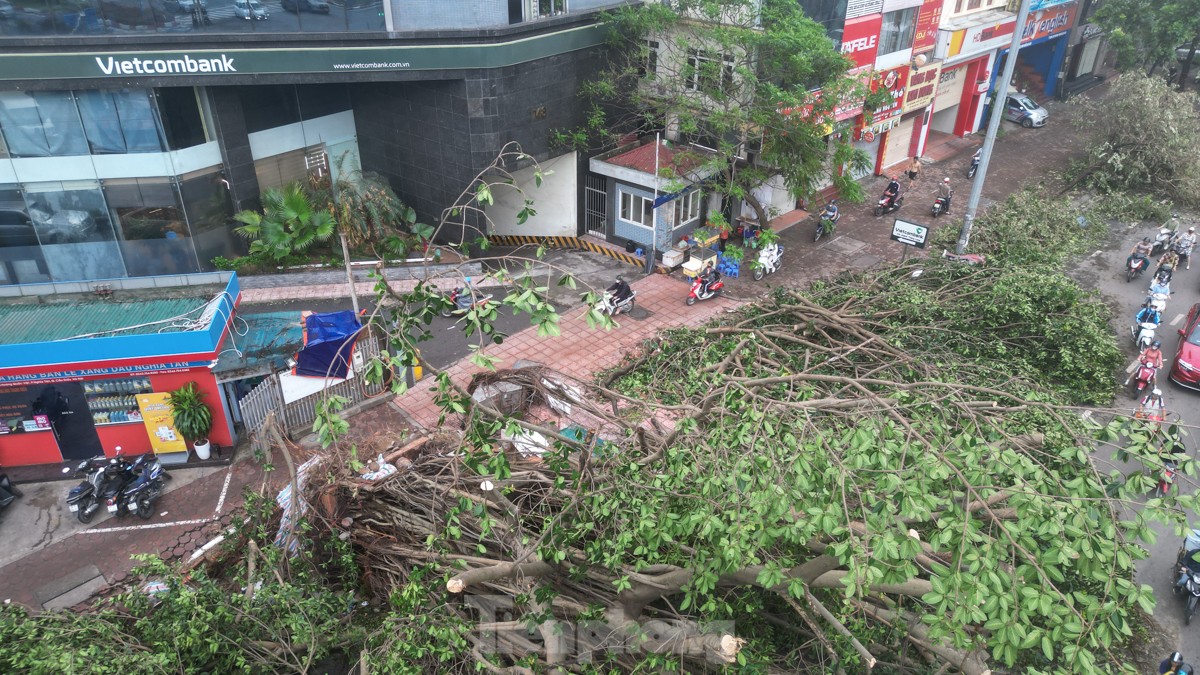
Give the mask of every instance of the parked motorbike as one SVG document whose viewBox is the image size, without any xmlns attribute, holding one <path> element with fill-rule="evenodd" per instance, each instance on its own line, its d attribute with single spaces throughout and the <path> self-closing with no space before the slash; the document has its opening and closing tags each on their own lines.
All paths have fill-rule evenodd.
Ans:
<svg viewBox="0 0 1200 675">
<path fill-rule="evenodd" d="M 17 497 L 23 496 L 23 493 L 14 485 L 6 474 L 0 468 L 0 508 L 8 507 Z"/>
<path fill-rule="evenodd" d="M 1176 232 L 1166 227 L 1161 227 L 1153 243 L 1153 248 L 1151 254 L 1152 257 L 1156 257 L 1161 254 L 1171 246 L 1176 237 Z"/>
<path fill-rule="evenodd" d="M 967 178 L 973 178 L 977 172 L 981 159 L 982 148 L 979 148 L 974 154 L 971 160 L 971 163 L 966 173 Z"/>
<path fill-rule="evenodd" d="M 712 274 L 713 278 L 706 290 L 700 275 L 694 279 L 685 303 L 689 306 L 693 305 L 699 300 L 708 300 L 718 295 L 723 288 L 723 282 L 719 274 L 715 270 Z"/>
<path fill-rule="evenodd" d="M 75 514 L 80 522 L 85 524 L 90 522 L 100 506 L 109 476 L 114 475 L 124 470 L 123 461 L 118 458 L 109 459 L 103 455 L 81 461 L 74 469 L 75 474 L 83 477 L 82 482 L 70 490 L 67 496 L 67 503 L 69 511 Z M 72 467 L 63 467 L 62 473 L 67 474 L 72 473 Z"/>
<path fill-rule="evenodd" d="M 881 196 L 874 210 L 874 215 L 878 217 L 891 212 L 897 210 L 902 206 L 904 198 L 902 194 L 898 194 L 893 198 L 885 194 Z"/>
<path fill-rule="evenodd" d="M 490 294 L 481 294 L 468 286 L 453 289 L 446 294 L 446 298 L 452 306 L 441 309 L 440 313 L 442 317 L 450 317 L 457 314 L 462 314 L 485 305 L 494 297 Z"/>
<path fill-rule="evenodd" d="M 1131 385 L 1131 393 L 1135 399 L 1156 379 L 1157 370 L 1149 360 L 1140 363 L 1139 365 L 1127 380 L 1125 384 Z"/>
<path fill-rule="evenodd" d="M 776 242 L 770 245 L 764 247 L 759 251 L 758 263 L 753 272 L 753 277 L 755 281 L 759 281 L 763 279 L 765 275 L 777 272 L 784 248 Z"/>
<path fill-rule="evenodd" d="M 947 206 L 945 197 L 938 196 L 935 200 L 931 208 L 931 215 L 935 218 L 946 212 Z"/>
<path fill-rule="evenodd" d="M 985 264 L 985 256 L 978 254 L 961 254 L 963 255 L 949 253 L 945 248 L 941 257 L 951 260 L 965 263 L 969 265 L 980 265 Z"/>
<path fill-rule="evenodd" d="M 611 316 L 631 312 L 635 306 L 636 291 L 632 291 L 629 296 L 617 302 L 615 293 L 611 291 L 605 291 L 603 296 L 594 307 L 595 311 Z"/>
<path fill-rule="evenodd" d="M 832 236 L 836 228 L 836 224 L 840 219 L 841 215 L 840 210 L 835 216 L 831 217 L 823 214 L 818 220 L 814 236 L 814 242 L 817 242 L 823 235 L 827 233 Z"/>
<path fill-rule="evenodd" d="M 1142 322 L 1131 328 L 1131 335 L 1138 350 L 1142 350 L 1147 349 L 1154 340 L 1157 327 L 1157 324 L 1150 322 Z"/>
<path fill-rule="evenodd" d="M 165 481 L 172 478 L 162 467 L 157 458 L 148 453 L 139 457 L 138 461 L 134 463 L 135 480 L 126 486 L 122 494 L 118 513 L 134 512 L 143 519 L 149 519 L 153 513 L 153 506 L 165 489 Z"/>
<path fill-rule="evenodd" d="M 1143 256 L 1137 255 L 1127 259 L 1127 283 L 1138 277 L 1148 268 L 1149 260 Z"/>
</svg>

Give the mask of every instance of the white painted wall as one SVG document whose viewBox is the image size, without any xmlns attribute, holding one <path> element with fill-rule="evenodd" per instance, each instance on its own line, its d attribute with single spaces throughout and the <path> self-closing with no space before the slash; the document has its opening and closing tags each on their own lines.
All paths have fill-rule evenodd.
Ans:
<svg viewBox="0 0 1200 675">
<path fill-rule="evenodd" d="M 330 146 L 356 138 L 356 129 L 352 111 L 344 111 L 335 114 L 252 133 L 248 135 L 252 156 L 256 160 L 323 143 Z"/>
<path fill-rule="evenodd" d="M 544 178 L 541 188 L 536 186 L 532 167 L 513 172 L 516 184 L 526 192 L 526 197 L 506 186 L 493 187 L 494 204 L 484 210 L 492 221 L 492 234 L 505 235 L 552 236 L 576 236 L 578 231 L 576 166 L 577 158 L 574 151 L 540 163 Z M 523 224 L 517 223 L 517 214 L 524 206 L 524 198 L 532 199 L 537 215 L 530 218 Z"/>
</svg>

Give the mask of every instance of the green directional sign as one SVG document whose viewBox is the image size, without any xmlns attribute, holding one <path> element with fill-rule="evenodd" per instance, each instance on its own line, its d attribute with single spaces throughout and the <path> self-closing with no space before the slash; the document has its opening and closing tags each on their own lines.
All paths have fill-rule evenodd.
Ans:
<svg viewBox="0 0 1200 675">
<path fill-rule="evenodd" d="M 605 29 L 602 25 L 590 25 L 506 42 L 487 44 L 349 47 L 188 50 L 143 52 L 127 51 L 53 53 L 0 53 L 0 80 L 60 79 L 154 77 L 251 74 L 390 72 L 416 70 L 478 69 L 510 66 L 598 45 L 604 41 Z"/>
</svg>

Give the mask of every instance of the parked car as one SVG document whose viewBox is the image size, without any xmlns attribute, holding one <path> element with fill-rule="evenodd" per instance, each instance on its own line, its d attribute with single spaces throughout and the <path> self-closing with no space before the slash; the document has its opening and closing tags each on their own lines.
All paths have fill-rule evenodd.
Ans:
<svg viewBox="0 0 1200 675">
<path fill-rule="evenodd" d="M 12 4 L 6 0 L 0 0 L 0 19 L 12 19 L 15 15 L 15 10 Z"/>
<path fill-rule="evenodd" d="M 1171 381 L 1184 387 L 1200 391 L 1200 302 L 1192 307 L 1188 314 L 1183 328 L 1179 330 L 1180 339 L 1169 377 Z"/>
<path fill-rule="evenodd" d="M 281 0 L 281 6 L 283 10 L 292 11 L 299 13 L 303 11 L 326 14 L 330 14 L 330 5 L 324 0 Z"/>
<path fill-rule="evenodd" d="M 1181 62 L 1186 61 L 1191 50 L 1191 43 L 1185 43 L 1178 46 L 1175 51 L 1177 60 Z M 1197 61 L 1200 61 L 1200 48 L 1197 51 Z"/>
<path fill-rule="evenodd" d="M 207 4 L 206 0 L 177 0 L 178 13 L 190 14 L 194 11 L 197 3 L 202 10 L 207 10 Z"/>
<path fill-rule="evenodd" d="M 1048 112 L 1025 94 L 1008 94 L 1004 114 L 1006 119 L 1016 122 L 1027 128 L 1044 126 L 1048 119 Z"/>
<path fill-rule="evenodd" d="M 235 16 L 249 20 L 263 20 L 268 19 L 269 15 L 265 7 L 256 0 L 235 0 L 234 5 L 234 12 Z"/>
</svg>

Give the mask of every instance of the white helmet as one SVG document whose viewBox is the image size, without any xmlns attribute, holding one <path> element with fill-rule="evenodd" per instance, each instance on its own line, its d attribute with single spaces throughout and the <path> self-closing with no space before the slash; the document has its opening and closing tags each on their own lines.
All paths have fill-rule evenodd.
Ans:
<svg viewBox="0 0 1200 675">
<path fill-rule="evenodd" d="M 945 177 L 943 180 L 943 183 L 948 184 L 950 183 L 950 179 L 949 177 Z"/>
<path fill-rule="evenodd" d="M 1155 388 L 1152 393 L 1156 396 L 1162 396 L 1162 390 L 1158 388 Z"/>
</svg>

